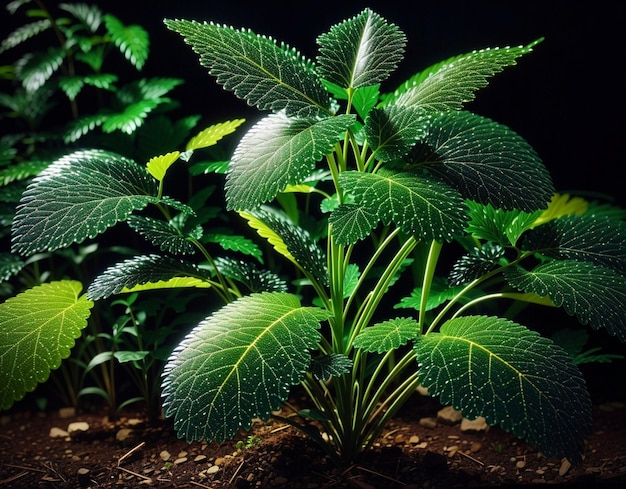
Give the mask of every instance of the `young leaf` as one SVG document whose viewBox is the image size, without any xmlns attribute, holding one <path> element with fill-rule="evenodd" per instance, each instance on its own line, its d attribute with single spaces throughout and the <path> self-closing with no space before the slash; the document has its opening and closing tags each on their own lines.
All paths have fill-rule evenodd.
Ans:
<svg viewBox="0 0 626 489">
<path fill-rule="evenodd" d="M 234 120 L 215 124 L 205 129 L 189 140 L 186 146 L 186 151 L 200 149 L 214 145 L 225 136 L 234 132 L 246 119 L 236 119 Z"/>
<path fill-rule="evenodd" d="M 244 135 L 233 154 L 225 185 L 228 210 L 246 210 L 253 209 L 272 199 L 289 184 L 299 184 L 313 173 L 316 161 L 332 151 L 333 147 L 345 131 L 354 121 L 354 115 L 344 115 L 322 119 L 293 119 L 281 114 L 272 114 L 261 120 Z"/>
<path fill-rule="evenodd" d="M 274 292 L 247 296 L 227 305 L 198 325 L 173 352 L 164 370 L 163 390 L 165 414 L 174 417 L 174 426 L 179 435 L 190 441 L 202 439 L 222 441 L 235 435 L 239 428 L 249 428 L 254 417 L 266 418 L 287 398 L 290 387 L 300 382 L 311 362 L 311 350 L 316 349 L 320 335 L 318 331 L 321 322 L 328 318 L 328 313 L 320 309 L 301 306 L 299 300 L 293 295 Z"/>
<path fill-rule="evenodd" d="M 0 305 L 0 409 L 8 409 L 27 392 L 33 391 L 38 383 L 46 382 L 51 370 L 59 367 L 61 360 L 69 356 L 70 350 L 86 325 L 93 303 L 87 299 L 85 295 L 80 295 L 82 285 L 75 281 L 60 281 L 40 285 L 9 299 Z"/>
<path fill-rule="evenodd" d="M 213 233 L 208 233 L 202 236 L 201 242 L 206 243 L 217 243 L 225 250 L 231 250 L 240 252 L 244 254 L 252 256 L 257 259 L 261 263 L 263 263 L 262 252 L 258 245 L 249 239 L 242 236 L 237 235 Z"/>
<path fill-rule="evenodd" d="M 626 317 L 623 313 L 626 309 L 626 276 L 611 269 L 590 263 L 571 260 L 555 260 L 536 267 L 529 272 L 518 266 L 506 271 L 505 275 L 509 283 L 519 290 L 535 293 L 542 296 L 548 295 L 557 307 L 563 307 L 568 314 L 575 315 L 582 324 L 589 324 L 596 329 L 603 327 L 610 334 L 619 338 L 622 342 L 626 342 Z"/>
<path fill-rule="evenodd" d="M 458 190 L 464 197 L 481 203 L 508 210 L 516 209 L 530 212 L 545 208 L 555 192 L 549 173 L 532 147 L 522 138 L 510 129 L 487 118 L 467 112 L 453 111 L 436 115 L 424 120 L 428 134 L 413 147 L 407 159 L 408 164 L 428 168 Z"/>
<path fill-rule="evenodd" d="M 167 171 L 172 164 L 177 161 L 181 152 L 175 151 L 170 153 L 163 155 L 156 156 L 150 159 L 146 165 L 148 171 L 157 181 L 161 182 L 164 178 Z"/>
<path fill-rule="evenodd" d="M 379 221 L 379 217 L 374 209 L 370 209 L 369 205 L 348 204 L 342 204 L 335 208 L 329 218 L 329 223 L 331 226 L 331 232 L 336 243 L 342 245 L 353 244 L 367 237 Z"/>
<path fill-rule="evenodd" d="M 211 274 L 195 265 L 187 262 L 166 256 L 154 255 L 136 256 L 110 267 L 96 278 L 88 288 L 87 295 L 92 300 L 99 300 L 121 292 L 125 289 L 131 289 L 135 286 L 162 281 L 167 281 L 175 277 L 189 277 L 207 281 Z"/>
<path fill-rule="evenodd" d="M 357 204 L 367 208 L 368 214 L 374 214 L 385 224 L 392 222 L 408 234 L 416 234 L 418 239 L 446 241 L 451 240 L 454 234 L 461 233 L 465 225 L 465 209 L 463 200 L 456 191 L 436 180 L 427 178 L 421 178 L 409 172 L 394 172 L 382 169 L 376 174 L 348 171 L 341 174 L 339 180 L 344 189 L 354 195 Z M 427 220 L 422 216 L 428 216 Z"/>
<path fill-rule="evenodd" d="M 318 37 L 319 50 L 320 54 L 317 59 L 317 71 L 322 78 L 346 89 L 354 89 L 378 84 L 388 78 L 389 74 L 394 71 L 403 57 L 406 40 L 404 33 L 394 24 L 390 24 L 383 18 L 367 7 L 358 15 L 352 18 L 332 27 L 329 32 Z"/>
<path fill-rule="evenodd" d="M 273 112 L 285 111 L 288 116 L 305 117 L 330 115 L 330 99 L 314 70 L 311 62 L 305 59 L 295 50 L 283 44 L 279 46 L 273 39 L 256 34 L 249 30 L 232 28 L 211 23 L 201 23 L 194 21 L 165 19 L 165 24 L 171 30 L 179 33 L 200 57 L 200 61 L 226 90 L 233 91 L 235 95 L 261 110 L 269 110 Z"/>
<path fill-rule="evenodd" d="M 572 197 L 568 194 L 560 194 L 556 193 L 553 197 L 547 208 L 539 215 L 531 227 L 536 227 L 552 220 L 568 215 L 573 214 L 580 215 L 585 213 L 589 207 L 589 202 L 580 197 Z"/>
<path fill-rule="evenodd" d="M 426 304 L 426 311 L 431 310 L 451 299 L 458 293 L 461 291 L 462 287 L 449 286 L 454 284 L 449 284 L 445 278 L 435 276 L 431 285 Z M 419 311 L 421 303 L 422 287 L 416 287 L 411 293 L 410 297 L 403 298 L 399 303 L 394 306 L 394 309 L 403 308 L 410 308 Z"/>
<path fill-rule="evenodd" d="M 15 253 L 29 254 L 45 250 L 50 251 L 94 237 L 120 221 L 124 220 L 134 211 L 144 208 L 148 203 L 155 202 L 156 184 L 144 169 L 133 161 L 111 152 L 93 150 L 74 152 L 59 159 L 33 180 L 24 193 L 13 222 L 12 233 L 12 248 Z"/>
<path fill-rule="evenodd" d="M 454 318 L 443 325 L 440 332 L 417 337 L 415 341 L 415 351 L 420 369 L 418 374 L 421 383 L 433 395 L 439 396 L 444 405 L 452 405 L 470 419 L 483 415 L 491 426 L 495 424 L 536 446 L 547 456 L 554 455 L 567 458 L 572 462 L 580 461 L 585 439 L 591 428 L 591 402 L 582 376 L 566 352 L 549 340 L 517 324 L 502 318 L 479 316 Z"/>
<path fill-rule="evenodd" d="M 141 26 L 137 25 L 126 26 L 118 19 L 114 16 L 110 14 L 105 14 L 104 19 L 106 28 L 114 43 L 120 50 L 125 57 L 137 70 L 141 70 L 147 59 L 149 52 L 149 35 Z"/>
<path fill-rule="evenodd" d="M 363 329 L 354 340 L 354 346 L 369 352 L 373 352 L 384 353 L 398 348 L 419 335 L 419 324 L 414 319 L 406 318 L 396 318 Z"/>
<path fill-rule="evenodd" d="M 412 77 L 393 93 L 383 98 L 386 104 L 427 108 L 435 112 L 461 109 L 464 104 L 475 98 L 474 92 L 488 84 L 488 78 L 501 71 L 506 67 L 516 64 L 517 58 L 530 52 L 543 39 L 539 39 L 525 46 L 489 49 L 484 49 L 454 57 L 434 65 Z"/>
<path fill-rule="evenodd" d="M 517 210 L 507 211 L 495 208 L 490 204 L 481 204 L 471 201 L 467 201 L 470 219 L 466 231 L 476 238 L 491 241 L 505 247 L 509 245 L 515 246 L 518 240 L 523 233 L 534 226 L 543 211 L 539 210 L 529 213 Z"/>
</svg>

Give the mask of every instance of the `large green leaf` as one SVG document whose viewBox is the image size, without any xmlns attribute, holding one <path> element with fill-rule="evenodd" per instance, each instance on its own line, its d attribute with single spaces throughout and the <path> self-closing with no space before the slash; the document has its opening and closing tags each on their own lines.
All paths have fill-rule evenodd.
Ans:
<svg viewBox="0 0 626 489">
<path fill-rule="evenodd" d="M 452 405 L 470 419 L 483 415 L 489 424 L 495 424 L 536 446 L 547 456 L 554 455 L 568 458 L 572 462 L 580 461 L 585 439 L 591 428 L 591 402 L 583 378 L 567 353 L 551 341 L 507 319 L 480 316 L 454 318 L 443 325 L 440 332 L 418 337 L 415 342 L 415 351 L 420 368 L 419 381 L 434 395 L 438 395 L 443 403 Z"/>
<path fill-rule="evenodd" d="M 311 363 L 311 350 L 316 349 L 320 336 L 318 330 L 320 322 L 328 318 L 328 313 L 320 309 L 301 306 L 297 297 L 290 294 L 274 292 L 247 296 L 227 305 L 198 325 L 173 352 L 164 370 L 163 390 L 165 415 L 174 417 L 174 426 L 179 435 L 190 441 L 202 439 L 222 441 L 235 435 L 239 428 L 249 428 L 254 417 L 267 418 L 288 396 L 290 387 L 300 382 Z"/>
<path fill-rule="evenodd" d="M 453 111 L 426 118 L 424 122 L 428 134 L 413 147 L 407 159 L 410 165 L 428 168 L 459 190 L 464 197 L 485 204 L 491 204 L 495 207 L 510 210 L 516 209 L 530 212 L 546 208 L 552 197 L 554 190 L 549 173 L 532 147 L 522 138 L 510 129 L 487 118 L 467 112 Z"/>
<path fill-rule="evenodd" d="M 354 115 L 345 115 L 321 119 L 295 119 L 287 117 L 283 114 L 271 114 L 260 121 L 247 132 L 239 143 L 232 157 L 225 186 L 228 209 L 243 210 L 252 209 L 272 199 L 289 184 L 293 185 L 298 184 L 311 175 L 315 168 L 315 162 L 332 151 L 335 144 L 346 130 L 354 121 Z"/>
<path fill-rule="evenodd" d="M 13 251 L 25 254 L 46 250 L 50 251 L 94 237 L 120 221 L 124 220 L 134 211 L 144 208 L 148 203 L 156 201 L 156 183 L 148 174 L 146 170 L 132 161 L 114 153 L 96 150 L 74 152 L 59 159 L 33 180 L 24 193 L 12 225 Z"/>
<path fill-rule="evenodd" d="M 612 268 L 621 273 L 626 273 L 626 222 L 606 216 L 599 216 L 593 213 L 578 215 L 570 215 L 555 219 L 530 231 L 523 243 L 523 250 L 538 251 L 548 256 L 561 259 L 570 259 L 589 262 L 605 267 Z"/>
<path fill-rule="evenodd" d="M 80 293 L 82 287 L 80 283 L 75 281 L 61 281 L 40 285 L 9 299 L 0 305 L 0 409 L 7 409 L 27 392 L 33 391 L 38 383 L 46 381 L 51 370 L 59 367 L 61 360 L 68 357 L 76 339 L 86 325 L 93 303 Z"/>
<path fill-rule="evenodd" d="M 451 240 L 455 234 L 461 233 L 465 225 L 465 207 L 464 202 L 457 192 L 440 182 L 429 178 L 423 178 L 408 172 L 394 172 L 383 169 L 374 174 L 351 171 L 343 172 L 339 179 L 341 186 L 348 192 L 354 196 L 356 204 L 367 209 L 364 215 L 373 214 L 386 224 L 393 222 L 405 232 L 427 240 Z M 340 223 L 334 218 L 334 226 Z"/>
<path fill-rule="evenodd" d="M 408 80 L 392 94 L 384 97 L 385 103 L 403 106 L 423 107 L 436 111 L 459 110 L 465 103 L 474 99 L 474 92 L 488 84 L 488 78 L 501 71 L 508 66 L 514 65 L 519 57 L 532 51 L 532 48 L 543 39 L 539 39 L 525 46 L 488 49 L 484 49 L 457 56 L 438 63 L 415 75 Z"/>
<path fill-rule="evenodd" d="M 557 307 L 562 307 L 571 315 L 575 315 L 582 324 L 588 324 L 597 329 L 601 327 L 605 328 L 609 334 L 618 337 L 621 341 L 626 342 L 626 276 L 608 268 L 591 263 L 572 260 L 554 261 L 539 265 L 529 272 L 521 267 L 507 270 L 506 277 L 509 283 L 517 289 L 549 297 Z"/>
<path fill-rule="evenodd" d="M 315 71 L 312 63 L 295 50 L 283 44 L 279 45 L 272 38 L 258 35 L 247 29 L 240 30 L 212 23 L 201 23 L 194 21 L 165 19 L 165 24 L 169 29 L 179 33 L 200 57 L 200 61 L 226 90 L 233 91 L 235 95 L 261 110 L 284 111 L 290 116 L 306 117 L 330 114 L 330 99 Z"/>
<path fill-rule="evenodd" d="M 319 50 L 320 54 L 317 59 L 317 65 L 318 72 L 322 78 L 346 89 L 354 89 L 367 86 L 375 85 L 386 79 L 402 59 L 406 42 L 406 37 L 395 24 L 390 24 L 383 18 L 367 7 L 358 15 L 332 27 L 329 32 L 318 37 Z"/>
<path fill-rule="evenodd" d="M 206 282 L 211 275 L 211 273 L 193 264 L 177 259 L 165 256 L 155 255 L 146 255 L 131 258 L 108 268 L 92 282 L 87 291 L 88 297 L 93 300 L 102 299 L 139 285 L 164 281 L 177 277 L 187 277 L 199 279 Z"/>
</svg>

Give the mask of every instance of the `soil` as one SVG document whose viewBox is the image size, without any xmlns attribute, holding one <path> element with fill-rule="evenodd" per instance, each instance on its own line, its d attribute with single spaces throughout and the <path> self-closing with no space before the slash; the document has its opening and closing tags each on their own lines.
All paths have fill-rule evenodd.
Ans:
<svg viewBox="0 0 626 489">
<path fill-rule="evenodd" d="M 493 426 L 483 431 L 462 431 L 459 424 L 449 424 L 439 421 L 434 426 L 426 427 L 422 418 L 435 418 L 442 407 L 434 399 L 420 397 L 392 421 L 374 447 L 352 466 L 342 470 L 336 469 L 315 445 L 292 428 L 277 421 L 255 422 L 251 430 L 225 443 L 187 442 L 177 438 L 169 419 L 148 424 L 140 412 L 127 411 L 115 421 L 100 410 L 65 416 L 64 412 L 40 413 L 25 411 L 13 412 L 2 416 L 0 430 L 0 488 L 8 488 L 198 488 L 235 489 L 280 487 L 309 489 L 350 487 L 360 489 L 447 489 L 473 487 L 525 487 L 543 484 L 556 484 L 571 487 L 626 487 L 626 407 L 623 401 L 608 402 L 594 406 L 594 429 L 587 441 L 586 452 L 582 464 L 570 466 L 566 460 L 544 456 L 534 448 Z M 86 422 L 89 429 L 57 437 L 51 437 L 53 427 L 68 431 L 68 425 L 75 422 Z M 251 447 L 242 447 L 249 440 Z"/>
</svg>

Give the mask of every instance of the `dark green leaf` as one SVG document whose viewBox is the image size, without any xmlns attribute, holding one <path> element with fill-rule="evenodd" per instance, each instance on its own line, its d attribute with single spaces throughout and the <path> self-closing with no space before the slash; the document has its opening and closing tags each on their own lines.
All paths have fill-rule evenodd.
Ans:
<svg viewBox="0 0 626 489">
<path fill-rule="evenodd" d="M 538 266 L 529 272 L 520 267 L 507 270 L 506 277 L 509 283 L 517 289 L 549 297 L 557 307 L 563 307 L 568 314 L 575 315 L 582 324 L 589 324 L 596 329 L 603 327 L 611 334 L 626 343 L 626 277 L 610 269 L 587 262 L 580 262 L 572 260 L 555 260 Z"/>
<path fill-rule="evenodd" d="M 241 253 L 255 257 L 260 263 L 263 263 L 262 252 L 258 245 L 249 239 L 242 236 L 229 234 L 207 233 L 202 237 L 201 241 L 204 243 L 217 243 L 225 250 L 231 250 L 241 252 Z"/>
<path fill-rule="evenodd" d="M 338 180 L 345 190 L 353 195 L 357 204 L 367 209 L 367 213 L 376 215 L 385 224 L 393 223 L 400 227 L 405 233 L 417 235 L 418 239 L 449 241 L 465 227 L 465 208 L 463 200 L 458 193 L 444 184 L 429 178 L 421 178 L 409 172 L 393 172 L 384 169 L 375 174 L 351 171 L 343 172 Z"/>
<path fill-rule="evenodd" d="M 216 267 L 223 275 L 244 285 L 248 289 L 250 293 L 263 292 L 287 292 L 287 285 L 285 280 L 269 270 L 260 269 L 252 263 L 229 258 L 219 257 L 215 259 Z"/>
<path fill-rule="evenodd" d="M 33 160 L 28 161 L 22 161 L 13 164 L 5 168 L 0 169 L 0 186 L 4 186 L 14 181 L 24 180 L 37 175 L 50 165 L 51 161 Z"/>
<path fill-rule="evenodd" d="M 261 110 L 269 110 L 276 112 L 284 110 L 288 116 L 307 117 L 312 116 L 329 115 L 330 101 L 327 93 L 315 72 L 312 63 L 304 58 L 295 50 L 283 44 L 279 45 L 273 39 L 259 35 L 245 29 L 237 30 L 233 28 L 210 23 L 200 23 L 193 21 L 165 19 L 165 24 L 169 29 L 179 33 L 200 57 L 200 61 L 226 90 L 233 91 L 235 95 Z"/>
<path fill-rule="evenodd" d="M 25 41 L 48 29 L 52 26 L 50 19 L 43 19 L 19 27 L 16 29 L 4 39 L 0 45 L 0 54 L 21 44 Z"/>
<path fill-rule="evenodd" d="M 326 381 L 333 377 L 339 376 L 349 372 L 352 365 L 351 359 L 347 355 L 335 353 L 335 354 L 324 355 L 313 358 L 310 368 L 314 377 L 322 381 Z"/>
<path fill-rule="evenodd" d="M 0 283 L 6 280 L 12 276 L 17 274 L 24 266 L 24 262 L 17 256 L 10 253 L 4 252 L 0 252 Z"/>
<path fill-rule="evenodd" d="M 321 77 L 345 89 L 352 89 L 375 85 L 387 79 L 391 72 L 395 70 L 398 64 L 402 60 L 406 43 L 406 37 L 396 25 L 390 23 L 367 7 L 358 15 L 332 27 L 329 32 L 318 37 L 319 50 L 320 54 L 317 59 L 317 70 Z"/>
<path fill-rule="evenodd" d="M 102 11 L 95 5 L 90 5 L 83 3 L 59 3 L 59 8 L 73 15 L 77 19 L 92 33 L 96 33 L 102 22 Z"/>
<path fill-rule="evenodd" d="M 468 254 L 460 258 L 453 266 L 449 275 L 450 284 L 454 286 L 465 284 L 481 277 L 497 267 L 501 258 L 504 256 L 504 249 L 498 244 L 486 243 L 479 248 L 472 249 Z"/>
<path fill-rule="evenodd" d="M 377 225 L 379 218 L 377 214 L 366 205 L 346 204 L 342 204 L 333 210 L 329 220 L 332 234 L 336 243 L 343 245 L 353 244 L 369 236 L 372 229 Z"/>
<path fill-rule="evenodd" d="M 357 336 L 354 341 L 354 346 L 369 352 L 375 352 L 382 353 L 396 349 L 405 344 L 419 334 L 419 324 L 414 319 L 408 318 L 396 318 L 363 329 Z"/>
<path fill-rule="evenodd" d="M 418 337 L 415 343 L 420 382 L 433 395 L 439 396 L 443 405 L 451 405 L 470 419 L 483 415 L 491 426 L 495 424 L 536 446 L 547 456 L 567 457 L 571 462 L 579 462 L 585 446 L 584 441 L 591 429 L 591 402 L 582 376 L 566 352 L 549 340 L 515 323 L 501 318 L 472 316 L 453 319 L 442 325 L 441 332 Z"/>
<path fill-rule="evenodd" d="M 174 416 L 174 427 L 178 434 L 189 441 L 202 439 L 222 441 L 233 436 L 240 428 L 249 429 L 253 418 L 267 418 L 288 396 L 290 387 L 301 381 L 311 362 L 311 350 L 316 349 L 320 336 L 318 330 L 320 322 L 328 318 L 328 313 L 320 309 L 302 307 L 295 296 L 283 293 L 266 293 L 247 296 L 227 305 L 198 325 L 175 350 L 165 367 L 163 384 L 164 408 L 167 417 Z"/>
<path fill-rule="evenodd" d="M 489 204 L 485 205 L 470 201 L 467 201 L 470 219 L 466 231 L 476 238 L 491 241 L 502 246 L 515 245 L 522 234 L 533 226 L 537 219 L 542 213 L 541 209 L 531 213 L 529 213 L 517 210 L 507 211 L 495 208 Z"/>
<path fill-rule="evenodd" d="M 126 26 L 118 19 L 114 16 L 110 14 L 105 14 L 104 19 L 107 30 L 113 42 L 120 50 L 124 56 L 137 70 L 141 70 L 147 59 L 149 52 L 149 36 L 146 30 L 142 27 L 138 25 L 132 25 Z"/>
<path fill-rule="evenodd" d="M 166 222 L 148 217 L 131 215 L 127 220 L 128 225 L 154 245 L 158 247 L 163 251 L 173 254 L 192 254 L 196 251 L 194 247 L 177 228 Z"/>
<path fill-rule="evenodd" d="M 155 196 L 157 191 L 155 181 L 148 175 L 146 170 L 130 160 L 113 153 L 97 150 L 74 152 L 59 159 L 35 178 L 24 193 L 12 226 L 12 250 L 18 253 L 27 254 L 45 250 L 50 251 L 94 237 L 120 221 L 124 220 L 134 211 L 144 208 L 148 203 L 156 201 Z"/>
<path fill-rule="evenodd" d="M 529 212 L 546 208 L 554 192 L 549 173 L 532 147 L 522 138 L 510 129 L 491 120 L 468 112 L 453 111 L 434 116 L 426 121 L 428 134 L 413 147 L 407 160 L 411 165 L 426 167 L 455 187 L 464 197 L 481 203 L 508 210 L 518 209 Z"/>
<path fill-rule="evenodd" d="M 225 186 L 228 209 L 243 210 L 252 209 L 272 199 L 289 184 L 298 184 L 312 174 L 315 168 L 315 162 L 332 151 L 335 144 L 346 130 L 354 121 L 354 115 L 345 115 L 318 120 L 310 119 L 293 119 L 280 114 L 272 114 L 261 120 L 245 134 L 233 154 Z"/>
<path fill-rule="evenodd" d="M 19 60 L 16 65 L 16 74 L 18 79 L 22 81 L 22 86 L 29 92 L 35 91 L 42 87 L 52 76 L 58 70 L 65 58 L 67 53 L 61 47 L 50 47 L 47 51 L 36 53 L 29 53 Z"/>
<path fill-rule="evenodd" d="M 93 281 L 86 292 L 90 300 L 99 300 L 121 292 L 126 288 L 131 288 L 137 285 L 166 281 L 175 277 L 191 277 L 206 281 L 211 274 L 195 265 L 184 261 L 165 256 L 151 255 L 133 257 L 110 267 Z"/>
</svg>

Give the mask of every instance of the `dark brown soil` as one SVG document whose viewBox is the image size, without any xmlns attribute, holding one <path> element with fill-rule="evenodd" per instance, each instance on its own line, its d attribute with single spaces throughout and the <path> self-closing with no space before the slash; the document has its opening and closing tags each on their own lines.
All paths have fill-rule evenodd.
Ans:
<svg viewBox="0 0 626 489">
<path fill-rule="evenodd" d="M 242 433 L 234 440 L 223 443 L 186 442 L 178 439 L 169 421 L 146 424 L 139 413 L 128 412 L 114 422 L 103 412 L 80 413 L 70 418 L 61 418 L 58 412 L 48 414 L 19 412 L 3 416 L 0 428 L 0 488 L 119 488 L 134 487 L 173 488 L 267 488 L 278 487 L 307 489 L 352 487 L 359 489 L 397 488 L 444 489 L 475 487 L 522 487 L 543 484 L 557 484 L 569 487 L 623 487 L 626 482 L 626 409 L 623 402 L 605 403 L 594 408 L 594 426 L 582 464 L 570 467 L 558 458 L 547 458 L 533 448 L 495 427 L 485 432 L 462 432 L 459 425 L 448 425 L 440 422 L 432 429 L 418 423 L 421 417 L 435 417 L 440 406 L 433 400 L 426 399 L 410 410 L 406 410 L 391 423 L 372 451 L 346 470 L 340 471 L 333 467 L 316 446 L 289 427 L 276 421 L 254 423 L 251 433 Z M 69 422 L 86 421 L 90 428 L 79 436 L 52 438 L 49 431 L 54 427 L 67 430 Z M 237 449 L 237 441 L 246 441 L 251 434 L 261 441 L 250 448 Z M 124 441 L 118 441 L 119 432 L 127 427 L 132 435 Z"/>
</svg>

